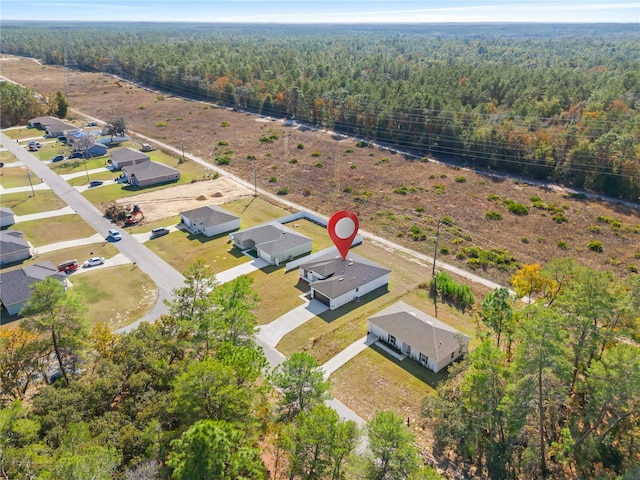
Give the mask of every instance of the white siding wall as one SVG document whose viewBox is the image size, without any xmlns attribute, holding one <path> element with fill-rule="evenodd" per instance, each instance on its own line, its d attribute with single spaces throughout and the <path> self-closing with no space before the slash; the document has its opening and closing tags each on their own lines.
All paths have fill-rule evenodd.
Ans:
<svg viewBox="0 0 640 480">
<path fill-rule="evenodd" d="M 236 219 L 238 220 L 233 220 L 225 223 L 209 227 L 204 230 L 204 235 L 211 237 L 218 235 L 240 228 L 240 219 Z"/>
<path fill-rule="evenodd" d="M 375 280 L 374 280 L 359 288 L 358 293 L 354 290 L 348 292 L 338 297 L 331 300 L 330 310 L 333 310 L 348 303 L 352 301 L 357 297 L 360 297 L 384 285 L 388 284 L 389 278 L 389 274 L 387 274 Z"/>
</svg>

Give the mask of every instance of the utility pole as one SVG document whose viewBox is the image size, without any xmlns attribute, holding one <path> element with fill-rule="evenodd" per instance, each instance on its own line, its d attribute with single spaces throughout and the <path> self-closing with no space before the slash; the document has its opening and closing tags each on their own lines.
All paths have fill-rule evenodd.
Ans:
<svg viewBox="0 0 640 480">
<path fill-rule="evenodd" d="M 83 164 L 85 169 L 87 180 L 87 181 L 91 181 L 90 180 L 87 167 L 86 164 L 86 159 L 85 157 Z"/>
<path fill-rule="evenodd" d="M 182 161 L 185 162 L 186 160 L 185 155 L 184 144 L 183 133 L 181 133 L 181 139 L 182 157 Z"/>
<path fill-rule="evenodd" d="M 438 247 L 439 233 L 441 222 L 440 218 L 438 221 L 437 230 L 435 238 L 435 247 L 433 259 L 433 263 L 432 276 L 435 276 L 436 262 Z"/>
<path fill-rule="evenodd" d="M 27 170 L 28 178 L 29 182 L 32 192 L 32 196 L 35 197 L 35 193 L 32 182 L 30 170 L 28 168 Z"/>
<path fill-rule="evenodd" d="M 254 170 L 253 174 L 254 178 L 254 197 L 257 197 L 257 157 L 254 161 Z"/>
</svg>

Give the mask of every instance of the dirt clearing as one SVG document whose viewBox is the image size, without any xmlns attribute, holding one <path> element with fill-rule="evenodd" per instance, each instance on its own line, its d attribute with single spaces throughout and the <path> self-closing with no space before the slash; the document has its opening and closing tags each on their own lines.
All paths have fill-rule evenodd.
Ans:
<svg viewBox="0 0 640 480">
<path fill-rule="evenodd" d="M 185 185 L 179 185 L 160 190 L 118 199 L 117 203 L 123 205 L 138 205 L 144 213 L 146 221 L 150 222 L 177 215 L 183 212 L 211 204 L 219 205 L 252 195 L 252 191 L 225 177 L 221 177 L 214 180 L 200 181 Z"/>
</svg>

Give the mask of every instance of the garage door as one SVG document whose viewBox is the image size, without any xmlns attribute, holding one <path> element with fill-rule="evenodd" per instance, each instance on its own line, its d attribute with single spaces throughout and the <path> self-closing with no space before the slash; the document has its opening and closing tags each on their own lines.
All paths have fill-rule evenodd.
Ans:
<svg viewBox="0 0 640 480">
<path fill-rule="evenodd" d="M 314 298 L 326 305 L 329 306 L 330 306 L 330 299 L 326 296 L 314 290 Z"/>
</svg>

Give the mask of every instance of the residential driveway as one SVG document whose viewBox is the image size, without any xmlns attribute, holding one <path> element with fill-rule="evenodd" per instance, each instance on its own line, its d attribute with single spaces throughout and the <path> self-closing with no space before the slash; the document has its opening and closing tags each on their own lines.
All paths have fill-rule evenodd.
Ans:
<svg viewBox="0 0 640 480">
<path fill-rule="evenodd" d="M 377 341 L 377 336 L 369 334 L 355 342 L 343 350 L 324 364 L 321 367 L 324 372 L 325 379 L 328 379 L 330 375 L 343 365 Z"/>
<path fill-rule="evenodd" d="M 4 195 L 5 194 L 9 194 L 14 193 L 35 191 L 48 190 L 51 188 L 45 183 L 37 183 L 32 186 L 30 185 L 18 187 L 10 188 L 6 189 L 0 185 L 0 194 Z"/>
<path fill-rule="evenodd" d="M 68 276 L 72 277 L 81 274 L 85 273 L 94 272 L 106 268 L 115 266 L 131 264 L 131 260 L 129 260 L 124 254 L 120 253 L 113 257 L 106 259 L 104 264 L 92 267 L 88 267 L 86 268 L 82 267 L 82 263 L 87 259 L 78 259 L 81 266 L 76 271 L 70 273 Z"/>
<path fill-rule="evenodd" d="M 100 234 L 97 233 L 91 236 L 81 239 L 77 239 L 50 244 L 35 248 L 38 254 L 46 253 L 54 251 L 67 249 L 83 245 L 88 245 L 102 242 L 106 242 L 106 239 Z"/>
<path fill-rule="evenodd" d="M 258 338 L 268 345 L 275 347 L 283 336 L 302 325 L 312 318 L 322 313 L 328 309 L 328 306 L 314 299 L 309 302 L 302 305 L 292 310 L 270 323 L 259 328 Z"/>
<path fill-rule="evenodd" d="M 255 258 L 250 262 L 248 262 L 216 274 L 216 280 L 220 283 L 226 283 L 234 279 L 239 276 L 243 275 L 248 274 L 256 270 L 264 268 L 270 265 L 270 264 L 261 258 Z"/>
<path fill-rule="evenodd" d="M 58 216 L 74 214 L 76 213 L 71 206 L 66 206 L 66 207 L 56 210 L 49 211 L 19 216 L 15 216 L 16 223 L 23 222 L 40 219 L 50 218 Z"/>
</svg>

